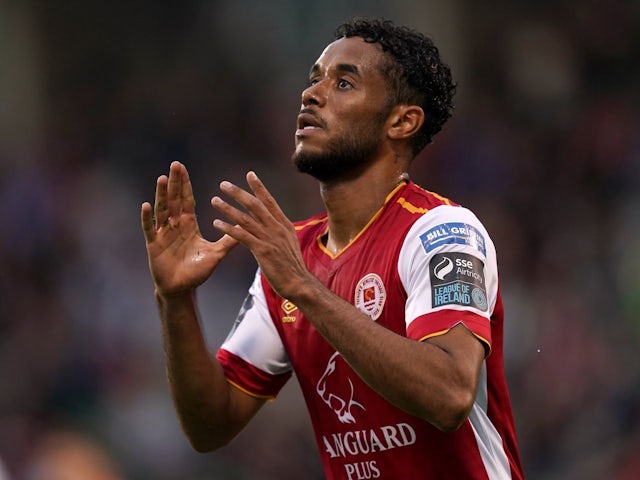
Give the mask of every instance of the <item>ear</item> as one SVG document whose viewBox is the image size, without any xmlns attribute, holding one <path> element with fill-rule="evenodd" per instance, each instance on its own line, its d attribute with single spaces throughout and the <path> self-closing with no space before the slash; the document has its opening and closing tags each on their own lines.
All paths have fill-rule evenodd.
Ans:
<svg viewBox="0 0 640 480">
<path fill-rule="evenodd" d="M 421 107 L 414 105 L 396 105 L 393 109 L 388 118 L 388 125 L 387 134 L 390 139 L 397 140 L 408 139 L 418 132 L 424 123 L 424 112 Z"/>
</svg>

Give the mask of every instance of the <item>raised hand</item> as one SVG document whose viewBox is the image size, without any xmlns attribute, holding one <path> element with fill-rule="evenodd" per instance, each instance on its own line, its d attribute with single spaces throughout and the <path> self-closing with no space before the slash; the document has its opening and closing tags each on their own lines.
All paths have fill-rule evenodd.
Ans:
<svg viewBox="0 0 640 480">
<path fill-rule="evenodd" d="M 254 172 L 249 172 L 246 178 L 252 193 L 228 182 L 222 182 L 220 188 L 222 192 L 230 197 L 243 207 L 244 211 L 233 206 L 217 196 L 212 198 L 211 204 L 231 220 L 231 224 L 218 219 L 213 224 L 216 229 L 238 241 L 251 250 L 266 278 L 277 293 L 286 298 L 290 298 L 296 289 L 311 275 L 303 260 L 294 226 L 282 211 L 276 201 Z"/>
<path fill-rule="evenodd" d="M 141 207 L 141 221 L 147 249 L 150 271 L 159 295 L 170 296 L 194 289 L 208 279 L 218 264 L 237 243 L 235 239 L 226 235 L 216 242 L 210 242 L 202 237 L 195 214 L 195 201 L 187 169 L 180 162 L 173 162 L 170 166 L 169 176 L 163 175 L 158 177 L 153 212 L 150 203 L 144 202 Z"/>
</svg>

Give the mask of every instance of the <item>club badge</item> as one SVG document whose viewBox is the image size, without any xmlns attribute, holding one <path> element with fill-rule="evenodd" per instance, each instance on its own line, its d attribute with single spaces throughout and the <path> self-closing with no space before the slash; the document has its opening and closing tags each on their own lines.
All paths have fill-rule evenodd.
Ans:
<svg viewBox="0 0 640 480">
<path fill-rule="evenodd" d="M 358 282 L 355 289 L 354 302 L 355 306 L 370 317 L 375 321 L 379 318 L 382 312 L 386 298 L 386 291 L 382 279 L 376 273 L 369 273 Z"/>
</svg>

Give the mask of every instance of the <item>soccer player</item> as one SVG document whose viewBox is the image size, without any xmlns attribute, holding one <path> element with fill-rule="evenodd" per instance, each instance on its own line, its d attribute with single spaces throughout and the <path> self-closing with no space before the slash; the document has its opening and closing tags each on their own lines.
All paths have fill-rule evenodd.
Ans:
<svg viewBox="0 0 640 480">
<path fill-rule="evenodd" d="M 519 479 L 523 477 L 503 367 L 503 314 L 495 248 L 485 228 L 471 211 L 412 183 L 406 172 L 411 162 L 450 118 L 455 88 L 450 73 L 430 39 L 415 31 L 380 20 L 355 20 L 338 27 L 336 35 L 311 68 L 298 117 L 293 160 L 299 170 L 317 178 L 326 212 L 293 224 L 254 172 L 247 173 L 248 189 L 224 181 L 210 203 L 225 217 L 212 223 L 224 235 L 216 242 L 205 241 L 198 230 L 192 189 L 186 167 L 173 161 L 168 176 L 158 177 L 154 209 L 146 202 L 142 205 L 141 218 L 163 331 L 168 377 L 181 424 L 195 450 L 210 451 L 229 443 L 268 399 L 274 398 L 294 370 L 300 383 L 310 414 L 327 479 Z M 232 247 L 239 243 L 250 249 L 260 267 L 230 334 L 215 356 L 209 354 L 198 320 L 195 288 L 207 280 Z"/>
</svg>

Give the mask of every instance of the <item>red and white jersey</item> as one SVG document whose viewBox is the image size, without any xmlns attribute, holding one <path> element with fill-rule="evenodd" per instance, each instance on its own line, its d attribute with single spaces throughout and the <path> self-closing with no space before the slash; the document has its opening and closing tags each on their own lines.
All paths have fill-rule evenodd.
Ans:
<svg viewBox="0 0 640 480">
<path fill-rule="evenodd" d="M 419 341 L 442 334 L 462 322 L 485 346 L 489 353 L 485 360 L 474 405 L 467 421 L 454 433 L 444 433 L 427 422 L 396 408 L 368 387 L 312 325 L 294 304 L 276 294 L 259 271 L 231 333 L 217 354 L 230 383 L 253 396 L 274 397 L 295 370 L 309 410 L 327 479 L 522 479 L 522 474 L 511 407 L 503 371 L 503 310 L 499 286 L 495 248 L 483 226 L 472 212 L 411 183 L 400 185 L 388 197 L 385 204 L 358 236 L 335 257 L 325 248 L 321 240 L 327 229 L 326 213 L 296 224 L 303 257 L 307 266 L 329 289 L 358 308 L 380 324 L 400 335 Z"/>
</svg>

